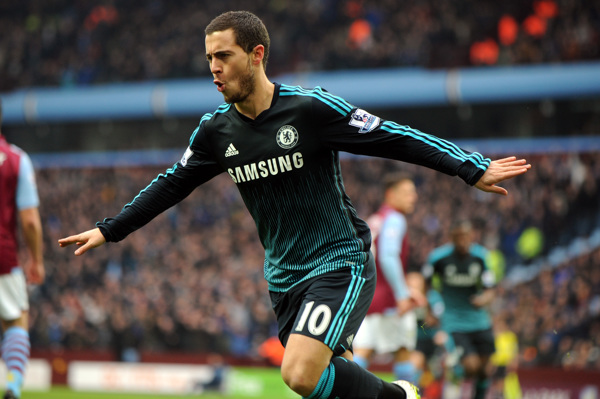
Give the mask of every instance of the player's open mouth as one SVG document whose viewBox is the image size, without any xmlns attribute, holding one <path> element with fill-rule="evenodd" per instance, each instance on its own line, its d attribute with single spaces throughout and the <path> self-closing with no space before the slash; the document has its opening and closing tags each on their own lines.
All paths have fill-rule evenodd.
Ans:
<svg viewBox="0 0 600 399">
<path fill-rule="evenodd" d="M 218 91 L 221 92 L 224 90 L 225 84 L 217 80 L 214 80 L 214 84 L 217 85 Z"/>
</svg>

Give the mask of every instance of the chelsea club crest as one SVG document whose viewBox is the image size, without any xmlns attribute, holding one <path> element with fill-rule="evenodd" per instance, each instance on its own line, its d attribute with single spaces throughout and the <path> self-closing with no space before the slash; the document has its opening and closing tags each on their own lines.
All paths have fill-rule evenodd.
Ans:
<svg viewBox="0 0 600 399">
<path fill-rule="evenodd" d="M 278 131 L 276 136 L 277 144 L 281 147 L 285 149 L 289 149 L 293 147 L 298 143 L 299 135 L 297 130 L 293 126 L 289 125 L 283 125 Z"/>
</svg>

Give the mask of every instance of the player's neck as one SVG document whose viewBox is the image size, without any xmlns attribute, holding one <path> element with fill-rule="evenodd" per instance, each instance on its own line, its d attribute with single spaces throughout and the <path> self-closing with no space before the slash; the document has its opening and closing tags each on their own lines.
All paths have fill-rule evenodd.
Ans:
<svg viewBox="0 0 600 399">
<path fill-rule="evenodd" d="M 255 119 L 264 111 L 270 108 L 273 98 L 275 85 L 269 81 L 266 75 L 262 74 L 257 80 L 256 86 L 254 91 L 248 98 L 241 102 L 235 103 L 235 106 L 238 111 L 245 116 L 251 119 Z"/>
</svg>

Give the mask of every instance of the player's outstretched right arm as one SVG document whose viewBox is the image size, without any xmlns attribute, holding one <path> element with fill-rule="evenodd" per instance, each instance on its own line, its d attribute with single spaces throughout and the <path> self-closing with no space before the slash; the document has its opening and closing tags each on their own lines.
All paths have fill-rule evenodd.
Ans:
<svg viewBox="0 0 600 399">
<path fill-rule="evenodd" d="M 79 234 L 59 239 L 58 242 L 60 247 L 64 247 L 68 246 L 72 244 L 76 244 L 80 247 L 75 250 L 74 254 L 78 256 L 83 254 L 90 249 L 98 247 L 104 244 L 106 240 L 99 228 L 97 228 L 90 230 L 86 231 Z"/>
</svg>

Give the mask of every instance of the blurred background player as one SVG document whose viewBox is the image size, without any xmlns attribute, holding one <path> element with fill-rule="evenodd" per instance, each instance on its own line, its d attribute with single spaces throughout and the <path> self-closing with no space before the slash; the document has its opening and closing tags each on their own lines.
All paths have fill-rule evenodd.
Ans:
<svg viewBox="0 0 600 399">
<path fill-rule="evenodd" d="M 32 283 L 40 284 L 44 278 L 44 266 L 42 252 L 42 234 L 41 221 L 38 208 L 39 202 L 33 167 L 28 155 L 16 146 L 8 144 L 0 130 L 0 317 L 3 334 L 0 350 L 7 369 L 6 389 L 3 398 L 8 399 L 20 398 L 22 384 L 30 352 L 30 345 L 28 329 L 28 297 L 26 285 L 26 277 Z M 29 256 L 28 261 L 23 270 L 18 259 L 18 224 L 19 220 Z M 0 101 L 0 127 L 2 120 L 2 105 Z"/>
<path fill-rule="evenodd" d="M 473 389 L 473 399 L 484 399 L 489 384 L 488 371 L 490 357 L 495 351 L 491 319 L 485 308 L 494 299 L 495 276 L 486 263 L 487 251 L 483 246 L 473 243 L 473 226 L 468 220 L 461 220 L 453 224 L 450 232 L 451 242 L 432 251 L 422 274 L 427 278 L 439 276 L 439 289 L 445 304 L 445 310 L 442 317 L 442 328 L 451 335 L 461 360 L 461 364 L 464 370 L 465 378 L 462 389 L 467 390 Z"/>
<path fill-rule="evenodd" d="M 396 378 L 409 381 L 417 386 L 420 376 L 420 370 L 415 367 L 410 358 L 411 352 L 415 349 L 417 337 L 417 323 L 414 308 L 425 304 L 425 297 L 419 289 L 410 285 L 405 277 L 407 271 L 408 255 L 408 227 L 406 215 L 413 212 L 418 198 L 416 187 L 411 178 L 404 174 L 397 173 L 386 176 L 384 183 L 384 200 L 379 210 L 367 220 L 373 236 L 373 251 L 375 255 L 377 272 L 377 281 L 374 297 L 368 312 L 357 333 L 354 342 L 354 360 L 364 368 L 368 368 L 375 353 L 393 353 L 393 372 Z"/>
</svg>

